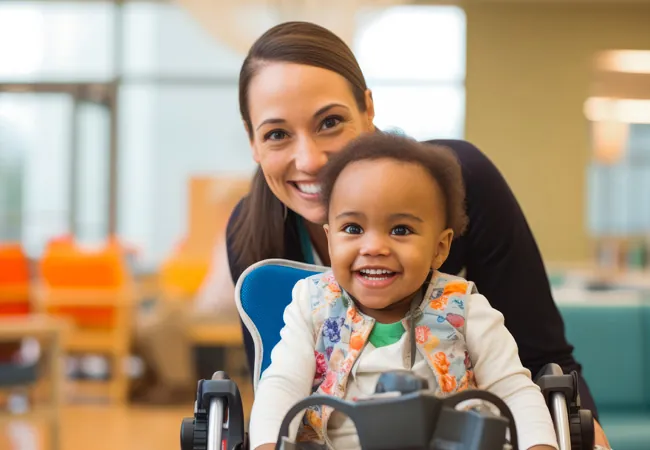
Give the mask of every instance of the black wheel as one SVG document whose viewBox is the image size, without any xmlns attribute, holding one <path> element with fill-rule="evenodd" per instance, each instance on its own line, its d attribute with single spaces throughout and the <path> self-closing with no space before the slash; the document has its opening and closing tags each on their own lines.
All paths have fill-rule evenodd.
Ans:
<svg viewBox="0 0 650 450">
<path fill-rule="evenodd" d="M 193 418 L 186 418 L 182 421 L 180 437 L 181 450 L 207 450 L 207 436 L 208 426 L 206 421 L 201 420 L 197 420 Z"/>
</svg>

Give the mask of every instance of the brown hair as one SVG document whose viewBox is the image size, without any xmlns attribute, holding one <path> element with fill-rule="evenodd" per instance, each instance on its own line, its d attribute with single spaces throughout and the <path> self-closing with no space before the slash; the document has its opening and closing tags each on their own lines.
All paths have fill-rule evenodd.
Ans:
<svg viewBox="0 0 650 450">
<path fill-rule="evenodd" d="M 446 226 L 452 229 L 455 237 L 462 235 L 468 225 L 468 218 L 465 209 L 465 189 L 460 165 L 453 153 L 447 148 L 439 145 L 425 144 L 416 141 L 410 138 L 381 132 L 364 134 L 350 142 L 344 149 L 331 157 L 326 165 L 319 174 L 321 185 L 321 199 L 328 211 L 333 189 L 338 178 L 344 169 L 352 163 L 367 160 L 390 159 L 397 161 L 419 165 L 427 171 L 440 187 L 445 198 L 446 220 Z"/>
<path fill-rule="evenodd" d="M 340 38 L 330 31 L 318 25 L 306 22 L 288 22 L 273 27 L 266 32 L 254 43 L 244 61 L 239 75 L 239 104 L 241 116 L 247 127 L 249 138 L 253 140 L 253 130 L 249 109 L 249 86 L 251 81 L 265 64 L 275 62 L 293 63 L 317 67 L 332 71 L 344 77 L 348 82 L 360 112 L 366 111 L 365 96 L 367 85 L 359 65 L 352 51 Z M 284 233 L 286 213 L 285 207 L 274 195 L 266 182 L 262 169 L 258 167 L 253 179 L 250 192 L 243 202 L 241 212 L 232 225 L 233 251 L 237 263 L 244 268 L 263 259 L 284 256 Z"/>
</svg>

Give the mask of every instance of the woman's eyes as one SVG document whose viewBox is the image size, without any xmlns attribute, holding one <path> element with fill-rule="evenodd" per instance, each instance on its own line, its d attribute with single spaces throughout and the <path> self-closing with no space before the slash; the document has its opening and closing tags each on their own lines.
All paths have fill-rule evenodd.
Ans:
<svg viewBox="0 0 650 450">
<path fill-rule="evenodd" d="M 281 130 L 272 130 L 264 135 L 264 140 L 271 140 L 276 141 L 284 139 L 288 134 L 285 131 Z"/>
<path fill-rule="evenodd" d="M 343 118 L 339 116 L 329 116 L 322 121 L 320 127 L 319 131 L 326 131 L 332 129 L 336 127 L 342 122 L 343 122 Z M 290 135 L 285 131 L 280 129 L 276 129 L 266 133 L 263 137 L 264 141 L 280 141 L 287 138 Z"/>
<path fill-rule="evenodd" d="M 343 118 L 339 116 L 330 116 L 326 118 L 325 118 L 321 124 L 321 130 L 326 130 L 331 129 L 339 125 L 343 120 Z"/>
</svg>

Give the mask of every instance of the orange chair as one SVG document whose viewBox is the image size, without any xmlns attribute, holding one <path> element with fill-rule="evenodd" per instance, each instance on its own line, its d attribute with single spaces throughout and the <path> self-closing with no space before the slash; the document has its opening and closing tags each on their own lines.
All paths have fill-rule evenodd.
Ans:
<svg viewBox="0 0 650 450">
<path fill-rule="evenodd" d="M 86 294 L 86 291 L 91 291 L 100 296 L 111 295 L 125 284 L 127 279 L 127 274 L 118 248 L 108 244 L 103 250 L 93 252 L 80 250 L 71 242 L 57 242 L 48 247 L 40 263 L 40 274 L 48 289 L 58 292 L 66 291 Z M 66 315 L 73 318 L 78 327 L 89 328 L 112 329 L 116 324 L 116 308 L 112 305 L 103 306 L 90 300 L 92 296 L 87 296 L 88 301 L 73 305 L 49 306 L 47 311 L 52 314 Z"/>
<path fill-rule="evenodd" d="M 75 243 L 69 240 L 59 240 L 49 244 L 39 264 L 40 284 L 38 292 L 38 303 L 45 312 L 51 315 L 67 317 L 75 324 L 75 330 L 70 333 L 64 344 L 64 349 L 69 352 L 90 353 L 100 353 L 110 355 L 113 367 L 110 388 L 110 396 L 119 403 L 126 402 L 128 386 L 128 378 L 123 369 L 125 360 L 128 356 L 131 341 L 132 319 L 132 310 L 135 304 L 133 283 L 124 258 L 124 251 L 117 241 L 113 239 L 99 250 L 89 250 L 78 247 Z"/>
<path fill-rule="evenodd" d="M 188 251 L 187 240 L 184 239 L 169 258 L 161 264 L 160 273 L 160 287 L 163 297 L 167 300 L 192 300 L 199 290 L 210 268 L 210 254 L 201 255 Z"/>
<path fill-rule="evenodd" d="M 20 244 L 16 243 L 0 243 L 0 315 L 23 315 L 27 314 L 31 311 L 30 300 L 30 288 L 29 265 L 28 259 L 24 253 Z"/>
</svg>

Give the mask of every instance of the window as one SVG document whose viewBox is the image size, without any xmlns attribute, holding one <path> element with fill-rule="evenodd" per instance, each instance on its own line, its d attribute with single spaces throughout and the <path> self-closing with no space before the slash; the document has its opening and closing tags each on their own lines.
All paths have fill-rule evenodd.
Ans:
<svg viewBox="0 0 650 450">
<path fill-rule="evenodd" d="M 594 238 L 646 238 L 650 233 L 650 143 L 650 100 L 641 80 L 644 74 L 650 74 L 650 51 L 634 50 L 606 50 L 597 53 L 592 62 L 593 70 L 591 88 L 592 97 L 587 98 L 584 107 L 584 114 L 589 121 L 592 140 L 592 160 L 587 168 L 587 214 L 589 231 Z M 621 96 L 621 86 L 625 86 L 625 94 Z"/>
<path fill-rule="evenodd" d="M 376 125 L 383 130 L 396 128 L 417 139 L 450 138 L 461 138 L 464 134 L 465 94 L 465 15 L 461 8 L 450 6 L 400 6 L 381 10 L 368 10 L 359 15 L 359 31 L 353 48 L 373 94 L 376 112 Z"/>
<path fill-rule="evenodd" d="M 1 190 L 7 190 L 5 182 L 10 185 L 6 195 L 4 211 L 0 210 L 5 222 L 11 225 L 7 231 L 3 230 L 0 239 L 21 239 L 27 253 L 31 256 L 38 255 L 49 238 L 69 232 L 70 196 L 70 118 L 72 111 L 72 102 L 68 96 L 61 94 L 0 93 L 0 148 L 0 170 L 10 173 L 9 179 L 2 178 Z"/>
<path fill-rule="evenodd" d="M 3 105 L 0 96 L 0 178 L 1 182 L 0 187 L 0 241 L 20 241 L 22 236 L 21 225 L 21 214 L 23 202 L 23 169 L 24 165 L 22 160 L 24 151 L 21 147 L 22 143 L 20 132 L 16 131 L 17 124 L 15 120 L 7 120 L 3 113 Z"/>
<path fill-rule="evenodd" d="M 100 86 L 114 78 L 114 23 L 117 8 L 109 1 L 84 2 L 68 1 L 9 1 L 0 3 L 0 143 L 0 192 L 0 240 L 20 240 L 30 257 L 38 257 L 47 242 L 54 237 L 78 231 L 77 238 L 105 239 L 108 219 L 106 209 L 108 194 L 108 159 L 109 137 L 106 128 L 108 113 L 105 106 L 92 105 L 79 90 L 79 86 L 90 83 Z"/>
<path fill-rule="evenodd" d="M 0 80 L 5 81 L 62 81 L 69 82 L 81 80 L 86 81 L 90 80 L 95 81 L 111 79 L 114 73 L 113 60 L 113 25 L 115 10 L 111 1 L 81 2 L 6 1 L 0 3 Z"/>
<path fill-rule="evenodd" d="M 157 265 L 169 256 L 187 231 L 189 177 L 221 174 L 251 176 L 255 167 L 238 109 L 238 73 L 244 58 L 218 42 L 177 4 L 134 3 L 125 5 L 124 34 L 131 47 L 125 50 L 125 76 L 120 91 L 120 139 L 119 150 L 118 233 L 126 241 L 136 246 L 141 254 L 140 262 L 146 266 Z"/>
<path fill-rule="evenodd" d="M 646 235 L 650 230 L 650 179 L 650 124 L 630 124 L 628 136 L 623 148 L 623 152 L 619 160 L 609 164 L 593 161 L 588 168 L 588 219 L 590 232 L 595 236 L 623 236 Z"/>
</svg>

